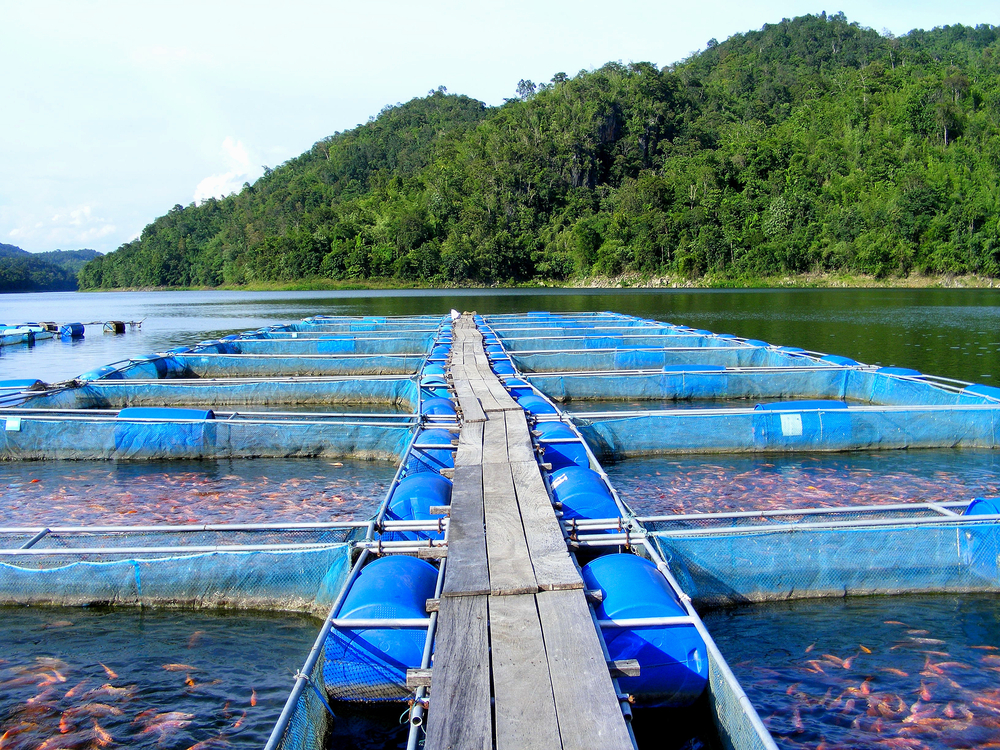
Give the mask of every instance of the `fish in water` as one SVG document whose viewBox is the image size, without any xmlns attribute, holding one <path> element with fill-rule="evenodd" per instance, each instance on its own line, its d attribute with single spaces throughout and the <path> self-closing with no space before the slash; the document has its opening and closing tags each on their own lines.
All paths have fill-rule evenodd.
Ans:
<svg viewBox="0 0 1000 750">
<path fill-rule="evenodd" d="M 162 665 L 162 668 L 167 671 L 173 671 L 194 672 L 199 670 L 197 668 L 189 665 L 176 663 Z"/>
</svg>

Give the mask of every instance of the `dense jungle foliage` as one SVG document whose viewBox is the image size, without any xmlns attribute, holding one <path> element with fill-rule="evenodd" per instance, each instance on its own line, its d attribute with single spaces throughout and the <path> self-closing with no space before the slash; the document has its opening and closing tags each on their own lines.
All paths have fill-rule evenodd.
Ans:
<svg viewBox="0 0 1000 750">
<path fill-rule="evenodd" d="M 485 284 L 625 273 L 746 278 L 817 271 L 841 271 L 880 277 L 913 273 L 1000 275 L 1000 26 L 946 27 L 892 38 L 848 22 L 841 13 L 790 19 L 730 38 L 663 70 L 650 63 L 612 64 L 572 76 L 559 73 L 546 85 L 521 80 L 517 97 L 496 108 L 441 90 L 385 110 L 366 125 L 329 137 L 230 197 L 173 209 L 145 228 L 140 238 L 85 266 L 79 278 L 85 287 L 263 284 L 318 277 L 340 280 L 386 279 Z"/>
<path fill-rule="evenodd" d="M 0 292 L 68 291 L 77 289 L 77 276 L 82 267 L 89 261 L 100 256 L 96 251 L 88 249 L 72 251 L 53 251 L 42 253 L 30 253 L 12 245 L 0 244 Z"/>
</svg>

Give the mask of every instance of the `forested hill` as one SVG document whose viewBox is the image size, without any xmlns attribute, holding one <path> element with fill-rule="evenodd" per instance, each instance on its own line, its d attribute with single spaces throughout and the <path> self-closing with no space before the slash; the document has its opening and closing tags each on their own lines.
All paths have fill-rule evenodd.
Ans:
<svg viewBox="0 0 1000 750">
<path fill-rule="evenodd" d="M 77 274 L 87 262 L 99 256 L 96 251 L 89 249 L 70 251 L 59 250 L 40 253 L 30 253 L 16 246 L 0 243 L 0 292 L 68 291 L 77 289 Z"/>
<path fill-rule="evenodd" d="M 612 64 L 537 86 L 522 80 L 517 97 L 496 108 L 441 90 L 384 111 L 367 125 L 332 136 L 228 198 L 174 209 L 145 228 L 140 238 L 88 264 L 79 275 L 84 287 L 154 286 L 265 283 L 315 277 L 345 280 L 382 279 L 493 283 L 623 272 L 740 278 L 815 271 L 842 271 L 880 276 L 925 273 L 1000 274 L 1000 28 L 953 26 L 888 38 L 834 15 L 788 20 L 733 37 L 663 70 L 650 63 Z"/>
</svg>

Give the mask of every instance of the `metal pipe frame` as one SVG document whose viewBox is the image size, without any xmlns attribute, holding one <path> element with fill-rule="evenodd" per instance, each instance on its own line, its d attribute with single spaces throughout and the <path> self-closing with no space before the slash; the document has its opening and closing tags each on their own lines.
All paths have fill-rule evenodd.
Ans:
<svg viewBox="0 0 1000 750">
<path fill-rule="evenodd" d="M 363 550 L 352 568 L 348 578 L 337 597 L 302 667 L 296 677 L 291 691 L 263 750 L 276 750 L 289 723 L 308 680 L 317 663 L 331 629 L 334 618 L 339 612 L 350 588 L 362 569 L 369 555 L 367 551 Z"/>
</svg>

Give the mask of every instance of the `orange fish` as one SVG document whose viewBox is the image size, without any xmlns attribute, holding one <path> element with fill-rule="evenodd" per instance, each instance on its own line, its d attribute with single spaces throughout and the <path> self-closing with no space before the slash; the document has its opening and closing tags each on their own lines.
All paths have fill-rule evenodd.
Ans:
<svg viewBox="0 0 1000 750">
<path fill-rule="evenodd" d="M 232 729 L 238 729 L 243 723 L 246 717 L 247 712 L 244 710 L 241 715 L 232 726 Z"/>
<path fill-rule="evenodd" d="M 172 663 L 162 665 L 162 668 L 167 671 L 183 671 L 188 672 L 199 671 L 198 669 L 192 666 L 184 664 Z"/>
<path fill-rule="evenodd" d="M 250 700 L 250 704 L 252 707 L 257 705 L 257 698 L 256 693 L 254 689 L 252 689 L 251 697 Z"/>
<path fill-rule="evenodd" d="M 112 736 L 100 726 L 95 718 L 93 721 L 93 729 L 95 736 L 95 741 L 98 746 L 105 747 L 113 742 Z"/>
<path fill-rule="evenodd" d="M 896 668 L 883 667 L 879 667 L 878 670 L 901 677 L 908 677 L 909 673 Z"/>
<path fill-rule="evenodd" d="M 89 679 L 83 680 L 66 692 L 64 698 L 71 698 L 78 694 L 90 681 Z"/>
<path fill-rule="evenodd" d="M 99 662 L 105 671 L 109 679 L 117 679 L 119 675 L 111 669 L 104 664 Z"/>
</svg>

